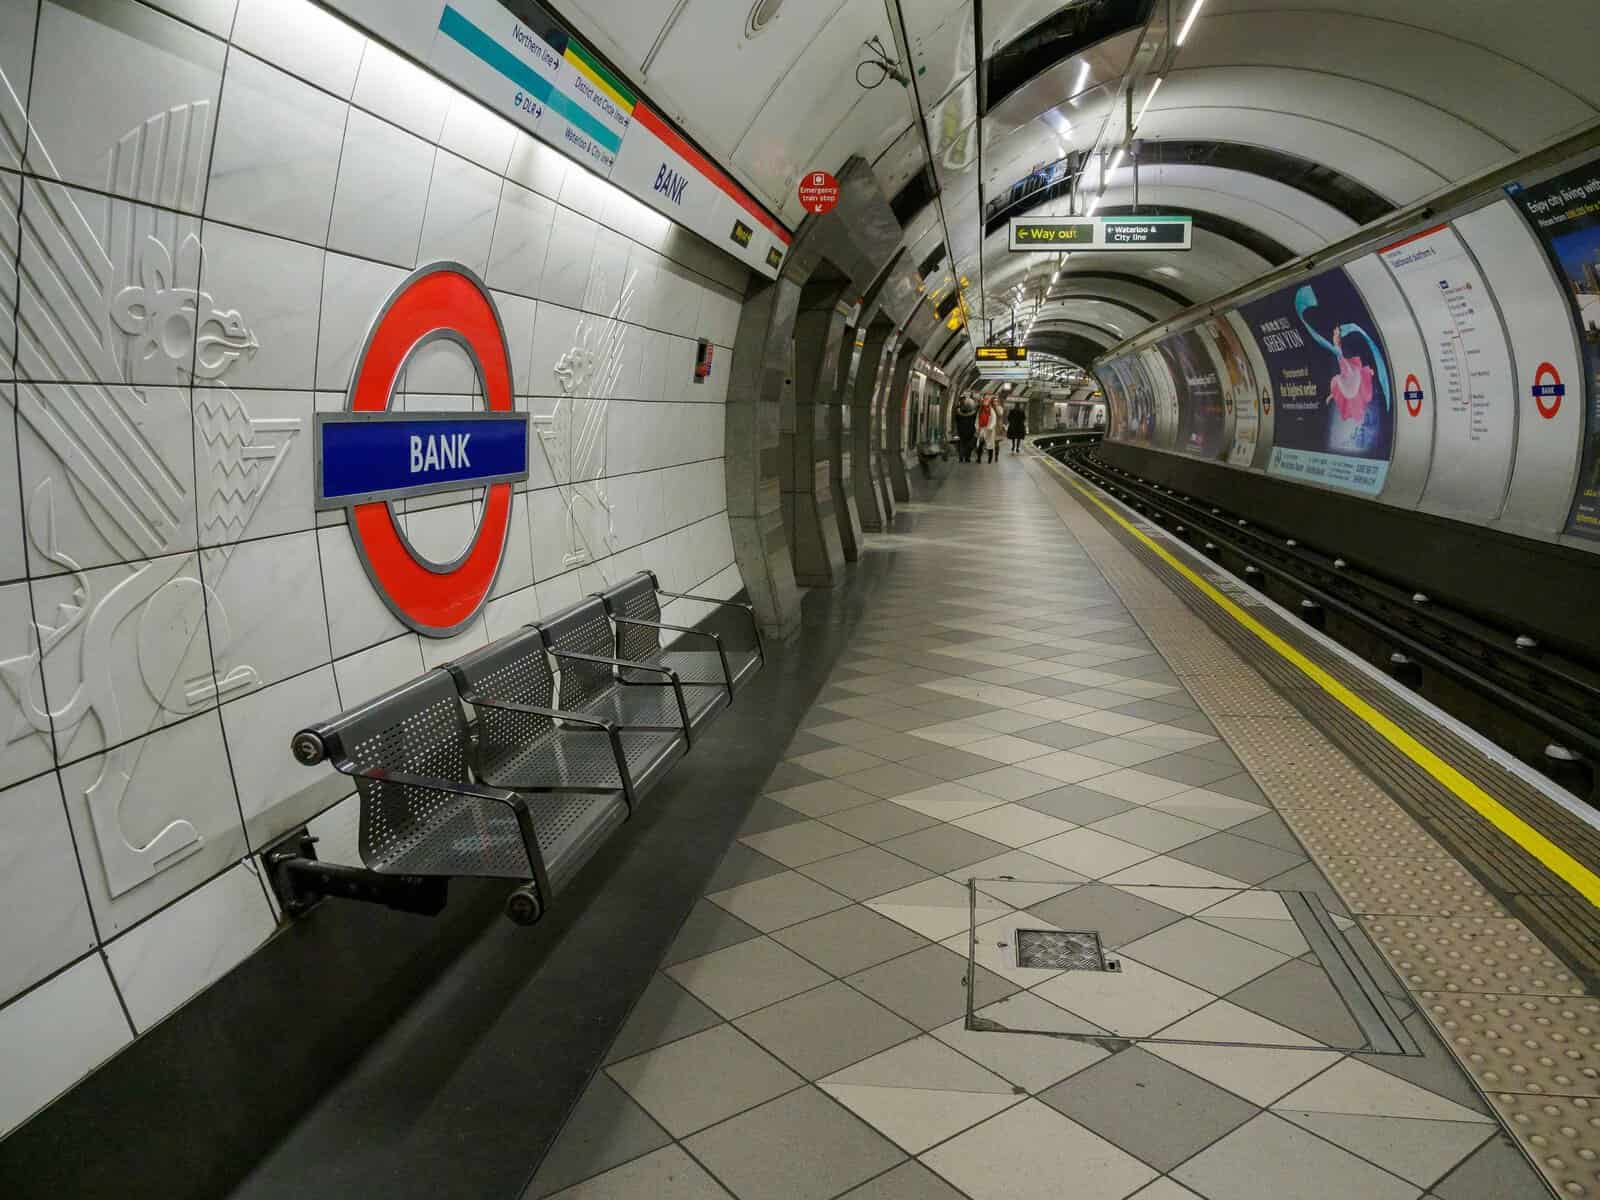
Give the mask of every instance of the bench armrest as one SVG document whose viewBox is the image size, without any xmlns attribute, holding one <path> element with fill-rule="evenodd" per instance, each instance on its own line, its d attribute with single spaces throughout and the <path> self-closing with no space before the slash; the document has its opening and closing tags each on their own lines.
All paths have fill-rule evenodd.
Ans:
<svg viewBox="0 0 1600 1200">
<path fill-rule="evenodd" d="M 692 741 L 688 711 L 681 683 L 676 672 L 664 667 L 647 663 L 559 649 L 552 647 L 549 652 L 558 659 L 569 659 L 647 672 L 666 676 L 662 683 L 654 686 L 672 686 L 680 717 L 681 731 L 687 743 Z"/>
<path fill-rule="evenodd" d="M 625 801 L 631 814 L 635 803 L 635 789 L 617 724 L 591 715 L 537 706 L 485 697 L 477 693 L 461 693 L 462 700 L 475 708 L 483 707 L 530 714 L 581 725 L 603 732 L 607 735 L 618 772 Z"/>
<path fill-rule="evenodd" d="M 756 652 L 763 666 L 765 662 L 764 645 L 754 607 L 752 603 L 717 599 L 695 594 L 670 592 L 657 588 L 657 594 L 673 599 L 683 599 L 715 606 L 741 609 L 749 619 L 754 639 Z"/>
<path fill-rule="evenodd" d="M 545 864 L 529 810 L 523 799 L 515 791 L 424 776 L 377 767 L 360 767 L 350 760 L 341 760 L 333 764 L 340 773 L 354 778 L 453 795 L 462 800 L 499 804 L 509 809 L 517 822 L 524 849 L 541 902 L 546 904 L 552 894 Z"/>
<path fill-rule="evenodd" d="M 720 635 L 706 631 L 641 619 L 618 616 L 613 619 L 619 624 L 637 625 L 675 632 L 687 636 L 711 640 L 717 651 L 724 678 L 724 684 L 730 704 L 734 698 L 732 676 Z"/>
</svg>

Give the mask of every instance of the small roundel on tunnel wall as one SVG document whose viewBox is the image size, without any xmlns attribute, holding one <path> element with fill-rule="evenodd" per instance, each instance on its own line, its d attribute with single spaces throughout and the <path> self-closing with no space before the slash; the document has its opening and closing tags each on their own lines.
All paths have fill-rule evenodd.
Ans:
<svg viewBox="0 0 1600 1200">
<path fill-rule="evenodd" d="M 483 608 L 504 559 L 516 483 L 528 476 L 528 414 L 515 412 L 513 377 L 503 324 L 489 291 L 471 270 L 457 263 L 439 262 L 417 269 L 396 288 L 380 309 L 354 366 L 343 412 L 317 414 L 315 425 L 315 504 L 320 510 L 345 509 L 351 537 L 371 584 L 392 613 L 413 630 L 428 637 L 447 637 L 459 631 Z M 394 401 L 406 367 L 422 349 L 440 340 L 455 344 L 471 364 L 483 405 L 476 411 L 398 409 Z M 435 561 L 417 549 L 406 531 L 405 503 L 413 497 L 444 495 L 471 505 L 475 528 L 465 547 L 448 562 Z"/>
</svg>

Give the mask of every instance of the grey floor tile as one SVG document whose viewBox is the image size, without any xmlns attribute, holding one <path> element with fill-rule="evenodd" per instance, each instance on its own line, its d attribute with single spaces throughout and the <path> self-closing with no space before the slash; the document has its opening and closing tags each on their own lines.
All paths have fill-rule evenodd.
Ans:
<svg viewBox="0 0 1600 1200">
<path fill-rule="evenodd" d="M 1540 1178 L 1505 1134 L 1497 1133 L 1493 1138 L 1432 1187 L 1431 1192 L 1441 1200 L 1546 1200 L 1550 1194 Z"/>
<path fill-rule="evenodd" d="M 1171 857 L 1254 885 L 1293 868 L 1305 861 L 1303 855 L 1286 851 L 1225 832 L 1221 832 L 1173 851 Z"/>
<path fill-rule="evenodd" d="M 1487 1114 L 1489 1110 L 1468 1076 L 1463 1072 L 1453 1056 L 1438 1039 L 1426 1017 L 1419 1013 L 1405 1019 L 1405 1025 L 1424 1052 L 1421 1057 L 1371 1054 L 1354 1056 L 1360 1061 L 1447 1098 L 1464 1107 Z"/>
<path fill-rule="evenodd" d="M 1237 836 L 1270 845 L 1300 857 L 1306 856 L 1304 850 L 1288 826 L 1274 812 L 1262 816 L 1232 827 L 1229 831 Z"/>
<path fill-rule="evenodd" d="M 1270 804 L 1260 788 L 1247 772 L 1241 772 L 1206 785 L 1208 789 L 1231 797 L 1265 805 Z"/>
<path fill-rule="evenodd" d="M 760 833 L 804 820 L 804 814 L 763 794 L 757 797 L 738 832 L 742 834 Z M 813 775 L 810 779 L 791 785 L 798 787 L 810 783 L 818 782 L 821 778 Z M 769 791 L 776 790 L 769 785 Z"/>
<path fill-rule="evenodd" d="M 932 718 L 921 709 L 897 707 L 893 710 L 874 713 L 868 718 L 870 722 L 881 727 L 888 733 L 906 733 L 914 729 L 921 728 L 936 722 L 937 718 Z"/>
<path fill-rule="evenodd" d="M 1210 828 L 1161 811 L 1148 808 L 1136 808 L 1093 823 L 1090 828 L 1152 850 L 1167 852 L 1208 836 L 1213 832 Z"/>
<path fill-rule="evenodd" d="M 877 797 L 890 798 L 941 782 L 938 777 L 917 769 L 914 765 L 902 762 L 892 762 L 841 777 L 841 782 Z M 906 737 L 907 741 L 917 743 L 916 753 L 919 757 L 929 749 L 926 739 Z"/>
<path fill-rule="evenodd" d="M 1217 731 L 1214 725 L 1203 715 L 1199 713 L 1192 713 L 1185 716 L 1173 719 L 1167 722 L 1176 727 L 1194 732 L 1217 736 Z"/>
<path fill-rule="evenodd" d="M 840 1200 L 964 1200 L 962 1195 L 915 1159 L 908 1161 L 845 1194 Z"/>
<path fill-rule="evenodd" d="M 796 734 L 785 750 L 785 759 L 797 758 L 807 754 L 831 748 L 837 744 L 807 732 L 802 731 Z M 833 716 L 824 710 L 821 716 Z M 816 723 L 825 723 L 819 716 Z"/>
<path fill-rule="evenodd" d="M 1124 800 L 1076 785 L 1070 785 L 1024 799 L 1018 802 L 1043 813 L 1079 824 L 1087 824 L 1130 810 L 1136 806 Z"/>
<path fill-rule="evenodd" d="M 1077 747 L 1075 752 L 1097 760 L 1128 767 L 1141 767 L 1144 763 L 1166 757 L 1168 752 L 1162 748 L 1150 746 L 1127 737 L 1103 737 L 1099 740 L 1085 743 Z"/>
<path fill-rule="evenodd" d="M 1042 746 L 1051 746 L 1059 750 L 1074 750 L 1080 746 L 1106 738 L 1106 734 L 1080 728 L 1063 722 L 1052 722 L 1047 725 L 1034 725 L 1026 734 L 1030 742 L 1037 742 Z"/>
<path fill-rule="evenodd" d="M 845 745 L 832 744 L 828 749 L 816 751 L 800 756 L 789 756 L 791 761 L 816 774 L 833 778 L 883 765 L 883 761 L 874 756 Z"/>
<path fill-rule="evenodd" d="M 697 902 L 662 961 L 664 967 L 760 936 L 760 931 L 707 900 L 702 899 Z"/>
<path fill-rule="evenodd" d="M 1099 933 L 1103 944 L 1109 948 L 1118 948 L 1181 920 L 1182 914 L 1109 885 L 1087 884 L 1062 895 L 1032 906 L 1028 910 L 1057 928 L 1076 931 L 1094 931 Z"/>
<path fill-rule="evenodd" d="M 830 890 L 810 878 L 791 871 L 709 894 L 707 898 L 765 933 L 844 906 L 848 902 L 845 897 Z"/>
<path fill-rule="evenodd" d="M 741 1017 L 735 1024 L 746 1034 L 807 1079 L 815 1080 L 920 1034 L 919 1029 L 844 983 L 832 982 Z"/>
<path fill-rule="evenodd" d="M 935 1029 L 964 1015 L 966 1008 L 966 978 L 969 960 L 941 946 L 931 944 L 925 948 L 878 965 L 849 977 L 847 981 L 891 1010 L 927 1030 Z M 974 1006 L 981 1007 L 1018 991 L 1016 986 L 980 966 L 974 981 Z"/>
<path fill-rule="evenodd" d="M 1297 1200 L 1414 1200 L 1419 1189 L 1270 1113 L 1263 1113 L 1172 1171 L 1173 1178 L 1208 1197 L 1226 1197 L 1230 1200 L 1281 1200 L 1292 1195 Z"/>
<path fill-rule="evenodd" d="M 1256 1115 L 1257 1108 L 1234 1095 L 1139 1048 L 1133 1046 L 1095 1064 L 1039 1095 L 1041 1100 L 1127 1152 L 1164 1173 Z"/>
<path fill-rule="evenodd" d="M 791 868 L 861 848 L 866 843 L 818 820 L 808 820 L 758 834 L 743 836 L 741 841 L 750 848 Z"/>
<path fill-rule="evenodd" d="M 782 790 L 772 794 L 772 798 L 805 816 L 816 818 L 872 802 L 876 797 L 841 783 L 835 779 L 824 779 L 816 782 Z"/>
<path fill-rule="evenodd" d="M 784 872 L 787 868 L 783 864 L 760 853 L 741 841 L 734 841 L 725 853 L 716 870 L 706 884 L 706 892 L 719 891 L 758 881 Z M 793 814 L 800 819 L 795 824 L 804 823 L 806 819 L 797 814 Z"/>
<path fill-rule="evenodd" d="M 854 905 L 781 930 L 773 935 L 774 939 L 836 976 L 845 976 L 927 945 L 927 940 L 901 924 L 860 905 Z"/>
<path fill-rule="evenodd" d="M 1195 786 L 1204 786 L 1237 773 L 1236 767 L 1230 764 L 1220 764 L 1188 753 L 1180 752 L 1142 762 L 1138 768 L 1143 771 Z"/>
<path fill-rule="evenodd" d="M 608 1063 L 630 1057 L 674 1040 L 697 1033 L 721 1022 L 722 1018 L 667 976 L 658 972 L 652 978 L 620 1031 L 604 1061 Z"/>
<path fill-rule="evenodd" d="M 1179 692 L 1156 699 L 1139 699 L 1127 704 L 1115 707 L 1111 711 L 1158 722 L 1168 722 L 1196 715 L 1198 710 L 1187 698 L 1185 693 Z"/>
<path fill-rule="evenodd" d="M 853 900 L 866 900 L 929 878 L 936 873 L 876 846 L 866 846 L 861 849 L 802 867 L 802 873 L 833 890 Z"/>
<path fill-rule="evenodd" d="M 1288 961 L 1288 955 L 1192 918 L 1186 918 L 1122 947 L 1124 954 L 1168 974 L 1218 995 L 1222 995 Z"/>
<path fill-rule="evenodd" d="M 884 842 L 881 848 L 936 873 L 944 873 L 1006 852 L 1010 847 L 1002 843 L 951 825 L 939 825 Z"/>
<path fill-rule="evenodd" d="M 769 1102 L 690 1138 L 685 1146 L 743 1200 L 826 1200 L 904 1160 L 903 1152 L 816 1088 L 806 1087 Z"/>
<path fill-rule="evenodd" d="M 771 792 L 814 782 L 823 777 L 792 762 L 781 761 L 774 769 L 763 787 L 763 792 Z"/>
<path fill-rule="evenodd" d="M 789 949 L 766 937 L 745 942 L 673 966 L 667 971 L 671 978 L 727 1020 L 737 1017 L 828 982 L 829 976 Z"/>
<path fill-rule="evenodd" d="M 1244 768 L 1237 758 L 1232 749 L 1226 742 L 1218 741 L 1201 745 L 1187 752 L 1220 764 L 1232 764 L 1235 773 L 1243 772 Z M 1212 732 L 1211 730 L 1201 729 L 1194 732 Z"/>
<path fill-rule="evenodd" d="M 866 842 L 877 843 L 937 824 L 938 819 L 888 801 L 881 802 L 835 813 L 823 818 L 830 825 Z"/>
<path fill-rule="evenodd" d="M 618 1085 L 602 1072 L 593 1078 L 540 1165 L 525 1195 L 526 1200 L 537 1200 L 671 1143 L 671 1138 Z"/>
<path fill-rule="evenodd" d="M 1347 1047 L 1362 1044 L 1361 1032 L 1323 970 L 1298 960 L 1292 960 L 1262 975 L 1227 995 L 1232 1002 L 1326 1044 Z"/>
<path fill-rule="evenodd" d="M 980 714 L 992 710 L 994 706 L 958 697 L 944 696 L 941 699 L 916 706 L 930 715 L 933 723 L 948 720 L 955 720 Z"/>
<path fill-rule="evenodd" d="M 958 780 L 993 769 L 998 765 L 995 760 L 954 748 L 947 747 L 939 748 L 936 743 L 930 743 L 933 752 L 922 758 L 912 760 L 907 764 L 922 772 L 937 776 L 940 780 L 951 781 Z"/>
<path fill-rule="evenodd" d="M 1043 697 L 1052 698 L 1067 698 L 1072 696 L 1074 692 L 1082 690 L 1082 686 L 1066 680 L 1052 677 L 1039 677 L 1026 680 L 1013 685 L 1020 690 L 1031 692 Z"/>
<path fill-rule="evenodd" d="M 557 1200 L 636 1200 L 640 1197 L 649 1197 L 653 1200 L 728 1200 L 729 1194 L 697 1163 L 680 1147 L 674 1145 L 664 1147 L 577 1185 L 558 1194 Z"/>
<path fill-rule="evenodd" d="M 803 1080 L 729 1024 L 720 1026 L 605 1068 L 619 1085 L 674 1137 L 682 1138 L 799 1086 Z"/>
</svg>

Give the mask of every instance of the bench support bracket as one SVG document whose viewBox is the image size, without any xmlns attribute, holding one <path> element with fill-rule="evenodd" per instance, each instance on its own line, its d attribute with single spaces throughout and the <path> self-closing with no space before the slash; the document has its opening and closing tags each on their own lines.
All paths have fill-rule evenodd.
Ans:
<svg viewBox="0 0 1600 1200">
<path fill-rule="evenodd" d="M 387 874 L 350 866 L 318 861 L 315 854 L 315 838 L 302 828 L 263 854 L 269 882 L 284 911 L 293 916 L 303 915 L 326 896 L 379 904 L 400 911 L 433 917 L 443 911 L 448 899 L 448 881 L 445 877 Z"/>
</svg>

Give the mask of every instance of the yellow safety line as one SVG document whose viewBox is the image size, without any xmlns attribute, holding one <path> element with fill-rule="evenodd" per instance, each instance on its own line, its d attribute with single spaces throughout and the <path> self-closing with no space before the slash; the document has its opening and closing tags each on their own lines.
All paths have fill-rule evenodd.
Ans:
<svg viewBox="0 0 1600 1200">
<path fill-rule="evenodd" d="M 1600 909 L 1600 878 L 1412 736 L 1254 618 L 1080 483 L 1066 468 L 1050 461 L 1068 483 L 1141 543 L 1200 590 L 1223 611 L 1337 700 L 1458 798 L 1586 898 L 1594 906 Z"/>
</svg>

